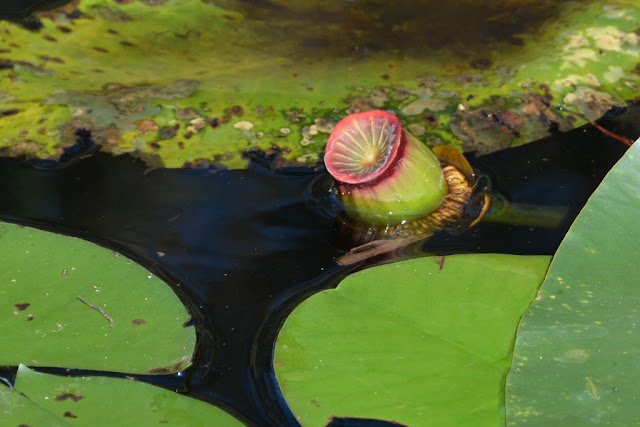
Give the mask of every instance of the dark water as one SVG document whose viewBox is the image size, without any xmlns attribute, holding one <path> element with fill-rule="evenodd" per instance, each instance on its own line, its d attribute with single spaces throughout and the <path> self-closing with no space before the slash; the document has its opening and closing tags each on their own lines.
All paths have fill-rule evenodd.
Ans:
<svg viewBox="0 0 640 427">
<path fill-rule="evenodd" d="M 76 152 L 71 151 L 58 163 L 43 163 L 11 158 L 0 158 L 0 219 L 81 237 L 125 254 L 164 279 L 176 291 L 193 316 L 199 340 L 194 366 L 180 375 L 140 377 L 146 381 L 189 393 L 194 397 L 220 405 L 251 425 L 297 425 L 283 400 L 272 371 L 273 342 L 284 319 L 300 301 L 319 290 L 333 287 L 347 274 L 370 265 L 415 256 L 417 248 L 423 255 L 477 252 L 496 252 L 518 254 L 553 254 L 577 213 L 608 171 L 628 147 L 589 126 L 577 130 L 470 160 L 490 190 L 509 203 L 526 205 L 530 211 L 546 212 L 562 206 L 564 215 L 554 228 L 484 222 L 466 232 L 441 232 L 407 250 L 400 250 L 346 266 L 339 266 L 334 260 L 344 254 L 345 237 L 336 236 L 337 225 L 333 217 L 322 214 L 315 201 L 307 197 L 309 184 L 322 173 L 305 169 L 273 170 L 254 163 L 248 170 L 198 169 L 148 169 L 143 162 L 127 155 L 117 157 L 92 151 L 89 134 L 80 134 Z M 640 108 L 632 107 L 628 112 L 601 120 L 604 127 L 633 139 L 640 134 Z"/>
</svg>

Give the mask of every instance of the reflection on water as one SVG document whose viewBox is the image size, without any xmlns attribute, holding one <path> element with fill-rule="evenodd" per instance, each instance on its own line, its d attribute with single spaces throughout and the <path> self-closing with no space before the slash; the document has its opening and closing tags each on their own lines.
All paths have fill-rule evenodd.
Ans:
<svg viewBox="0 0 640 427">
<path fill-rule="evenodd" d="M 126 254 L 168 282 L 185 303 L 196 322 L 200 346 L 192 367 L 180 377 L 142 379 L 177 389 L 187 389 L 195 397 L 220 405 L 255 426 L 297 424 L 280 394 L 271 365 L 274 340 L 285 317 L 302 300 L 318 290 L 336 286 L 344 275 L 369 265 L 418 255 L 478 252 L 495 252 L 521 254 L 553 254 L 573 219 L 608 170 L 626 150 L 626 146 L 589 127 L 524 146 L 470 159 L 473 165 L 490 182 L 490 190 L 517 204 L 567 208 L 568 215 L 554 228 L 482 222 L 469 231 L 440 232 L 425 242 L 419 242 L 345 266 L 335 262 L 354 245 L 352 236 L 338 233 L 339 224 L 307 197 L 309 184 L 323 172 L 304 169 L 273 171 L 257 164 L 246 170 L 202 169 L 148 169 L 142 161 L 126 156 L 113 157 L 101 152 L 59 166 L 6 158 L 0 160 L 0 219 L 83 237 Z M 601 122 L 610 130 L 631 136 L 640 134 L 640 110 L 634 107 L 631 112 Z"/>
</svg>

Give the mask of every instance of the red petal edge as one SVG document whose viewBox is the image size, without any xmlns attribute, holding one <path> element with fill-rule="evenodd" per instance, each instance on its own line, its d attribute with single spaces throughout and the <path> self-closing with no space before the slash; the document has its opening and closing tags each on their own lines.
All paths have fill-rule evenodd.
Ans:
<svg viewBox="0 0 640 427">
<path fill-rule="evenodd" d="M 382 110 L 372 110 L 365 112 L 350 114 L 337 123 L 331 133 L 325 148 L 324 162 L 329 173 L 338 181 L 349 184 L 361 184 L 376 179 L 381 175 L 394 163 L 400 147 L 403 131 L 402 126 L 398 118 L 394 115 Z M 333 145 L 335 140 L 347 128 L 352 127 L 355 122 L 362 122 L 379 121 L 385 120 L 396 127 L 396 135 L 392 145 L 392 150 L 383 166 L 373 173 L 362 176 L 355 176 L 346 172 L 342 172 L 334 165 L 335 159 L 333 155 Z"/>
</svg>

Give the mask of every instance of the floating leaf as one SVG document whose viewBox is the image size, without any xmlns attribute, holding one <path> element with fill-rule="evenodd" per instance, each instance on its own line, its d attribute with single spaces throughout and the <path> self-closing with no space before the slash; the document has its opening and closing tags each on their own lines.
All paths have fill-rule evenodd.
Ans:
<svg viewBox="0 0 640 427">
<path fill-rule="evenodd" d="M 640 8 L 628 0 L 577 2 L 538 1 L 482 2 L 464 1 L 464 8 L 442 7 L 432 0 L 392 2 L 357 1 L 213 1 L 191 0 L 136 1 L 81 0 L 39 13 L 30 22 L 32 27 L 4 20 L 0 24 L 4 44 L 0 54 L 0 115 L 0 147 L 9 155 L 23 154 L 55 159 L 74 141 L 74 129 L 89 129 L 94 140 L 113 153 L 139 151 L 170 168 L 216 161 L 235 168 L 247 165 L 240 152 L 250 149 L 278 153 L 293 163 L 318 163 L 331 126 L 348 112 L 380 108 L 397 113 L 410 132 L 431 143 L 446 143 L 486 152 L 548 136 L 550 126 L 568 129 L 585 122 L 554 106 L 559 105 L 594 119 L 638 96 L 635 72 L 639 50 L 636 31 Z"/>
<path fill-rule="evenodd" d="M 0 384 L 0 424 L 7 426 L 47 426 L 51 427 L 68 426 L 69 424 L 61 420 L 56 416 L 48 411 L 40 407 L 28 398 L 16 391 Z"/>
<path fill-rule="evenodd" d="M 13 366 L 23 363 L 35 366 L 48 366 L 132 373 L 172 373 L 187 367 L 190 363 L 195 344 L 195 331 L 193 327 L 183 327 L 190 316 L 181 302 L 165 283 L 126 257 L 83 240 L 7 223 L 0 223 L 0 254 L 3 260 L 0 269 L 0 365 Z"/>
<path fill-rule="evenodd" d="M 550 256 L 520 256 L 487 254 L 449 256 L 445 258 L 420 258 L 367 269 L 346 278 L 336 289 L 322 292 L 303 302 L 286 320 L 276 344 L 275 365 L 277 377 L 283 393 L 293 412 L 304 426 L 323 426 L 331 416 L 369 418 L 391 420 L 410 425 L 424 425 L 426 419 L 431 425 L 498 425 L 501 420 L 503 380 L 510 363 L 512 342 L 518 321 L 532 299 L 545 274 Z"/>
<path fill-rule="evenodd" d="M 640 394 L 638 379 L 640 375 L 640 339 L 637 328 L 640 318 L 640 290 L 638 286 L 640 267 L 637 257 L 637 243 L 640 238 L 636 214 L 640 209 L 640 145 L 636 142 L 606 177 L 583 209 L 558 249 L 536 301 L 523 318 L 516 343 L 512 370 L 507 379 L 507 418 L 509 425 L 545 426 L 554 425 L 636 425 L 639 419 L 637 399 Z"/>
<path fill-rule="evenodd" d="M 20 365 L 18 372 L 15 388 L 42 407 L 73 425 L 84 426 L 155 426 L 165 424 L 187 426 L 239 426 L 244 425 L 228 414 L 214 406 L 159 387 L 155 387 L 145 383 L 127 379 L 96 377 L 67 377 L 38 373 Z"/>
</svg>

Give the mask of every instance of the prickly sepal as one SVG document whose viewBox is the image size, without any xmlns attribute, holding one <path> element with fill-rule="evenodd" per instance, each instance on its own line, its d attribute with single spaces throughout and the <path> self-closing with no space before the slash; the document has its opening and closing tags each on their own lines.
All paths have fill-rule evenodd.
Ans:
<svg viewBox="0 0 640 427">
<path fill-rule="evenodd" d="M 399 120 L 391 114 L 378 110 L 349 115 L 337 124 L 330 136 L 325 151 L 325 164 L 330 174 L 338 181 L 337 186 L 338 194 L 348 215 L 364 222 L 379 225 L 393 225 L 423 217 L 439 207 L 448 190 L 439 162 L 430 150 L 413 136 L 403 130 Z"/>
</svg>

